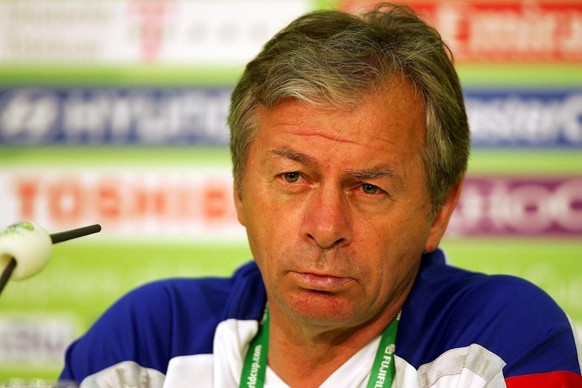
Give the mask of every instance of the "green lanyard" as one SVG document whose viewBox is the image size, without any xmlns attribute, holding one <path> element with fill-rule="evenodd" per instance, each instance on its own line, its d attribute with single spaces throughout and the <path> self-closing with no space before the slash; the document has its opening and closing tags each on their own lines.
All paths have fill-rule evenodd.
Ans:
<svg viewBox="0 0 582 388">
<path fill-rule="evenodd" d="M 267 364 L 268 342 L 270 321 L 268 308 L 265 308 L 263 320 L 259 327 L 258 332 L 251 342 L 244 361 L 239 388 L 240 387 L 251 388 L 260 388 L 264 387 Z"/>
<path fill-rule="evenodd" d="M 269 321 L 269 312 L 266 308 L 263 320 L 256 335 L 251 342 L 244 361 L 239 388 L 260 388 L 264 387 L 267 364 Z M 391 387 L 396 373 L 394 358 L 396 337 L 399 320 L 400 320 L 400 312 L 396 317 L 387 327 L 382 334 L 372 367 L 367 387 L 372 388 Z"/>
</svg>

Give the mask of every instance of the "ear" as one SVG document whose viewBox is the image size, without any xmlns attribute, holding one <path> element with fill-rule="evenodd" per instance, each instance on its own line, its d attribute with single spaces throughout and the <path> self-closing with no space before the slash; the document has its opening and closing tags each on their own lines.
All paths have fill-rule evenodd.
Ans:
<svg viewBox="0 0 582 388">
<path fill-rule="evenodd" d="M 432 252 L 437 248 L 445 232 L 453 211 L 459 199 L 462 189 L 463 184 L 461 180 L 449 193 L 442 206 L 435 216 L 432 222 L 428 237 L 425 243 L 424 252 Z"/>
<path fill-rule="evenodd" d="M 246 226 L 245 222 L 244 211 L 244 206 L 242 196 L 242 189 L 241 191 L 238 185 L 234 185 L 233 188 L 233 194 L 234 202 L 238 220 L 241 225 Z"/>
</svg>

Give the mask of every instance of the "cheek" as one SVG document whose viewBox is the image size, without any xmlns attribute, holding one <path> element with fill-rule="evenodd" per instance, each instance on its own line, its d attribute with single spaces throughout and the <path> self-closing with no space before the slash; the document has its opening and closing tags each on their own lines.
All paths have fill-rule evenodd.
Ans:
<svg viewBox="0 0 582 388">
<path fill-rule="evenodd" d="M 264 267 L 272 265 L 270 257 L 277 257 L 284 249 L 283 245 L 288 243 L 291 239 L 291 235 L 289 231 L 289 222 L 288 217 L 284 217 L 278 216 L 273 208 L 267 204 L 249 196 L 246 200 L 248 204 L 252 203 L 252 206 L 245 207 L 244 216 L 246 223 L 246 227 L 249 244 L 254 257 L 260 267 Z"/>
<path fill-rule="evenodd" d="M 415 264 L 422 253 L 425 241 L 428 235 L 429 227 L 428 221 L 420 221 L 418 214 L 415 218 L 409 215 L 401 217 L 394 213 L 382 220 L 367 224 L 358 235 L 358 240 L 357 244 L 360 257 L 366 257 L 371 260 L 370 267 L 372 278 L 384 279 L 393 279 L 400 274 L 407 273 Z M 374 273 L 375 270 L 381 273 Z"/>
<path fill-rule="evenodd" d="M 267 184 L 266 187 L 262 187 L 247 197 L 245 207 L 244 216 L 246 223 L 248 233 L 254 235 L 257 242 L 262 239 L 273 242 L 271 245 L 287 243 L 290 239 L 296 239 L 300 229 L 303 218 L 302 208 L 302 204 L 295 202 L 281 199 L 271 193 Z"/>
</svg>

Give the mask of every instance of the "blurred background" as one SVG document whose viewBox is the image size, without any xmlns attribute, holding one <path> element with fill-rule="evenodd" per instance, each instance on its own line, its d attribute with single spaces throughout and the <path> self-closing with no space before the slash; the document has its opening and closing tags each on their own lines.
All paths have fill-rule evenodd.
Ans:
<svg viewBox="0 0 582 388">
<path fill-rule="evenodd" d="M 223 276 L 251 257 L 242 228 L 237 223 L 232 202 L 232 186 L 225 120 L 230 93 L 243 68 L 271 35 L 300 14 L 316 9 L 334 7 L 356 13 L 373 5 L 375 1 L 255 0 L 98 0 L 0 0 L 0 228 L 21 220 L 34 220 L 52 233 L 100 222 L 103 232 L 55 246 L 53 258 L 44 271 L 32 279 L 9 283 L 0 298 L 0 383 L 14 378 L 55 380 L 62 366 L 65 347 L 93 323 L 105 308 L 130 289 L 154 279 L 179 276 Z M 443 245 L 452 263 L 472 270 L 519 275 L 533 281 L 555 298 L 582 331 L 582 64 L 582 2 L 574 0 L 554 1 L 497 0 L 470 1 L 408 1 L 438 28 L 453 51 L 464 88 L 473 134 L 473 152 L 463 196 Z"/>
</svg>

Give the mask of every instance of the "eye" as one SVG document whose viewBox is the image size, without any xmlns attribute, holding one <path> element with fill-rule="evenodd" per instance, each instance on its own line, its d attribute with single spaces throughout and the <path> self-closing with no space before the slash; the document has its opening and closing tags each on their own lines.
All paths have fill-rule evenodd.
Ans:
<svg viewBox="0 0 582 388">
<path fill-rule="evenodd" d="M 366 194 L 373 195 L 381 193 L 382 191 L 380 188 L 374 185 L 366 183 L 365 183 L 361 185 L 361 187 L 362 191 Z"/>
<path fill-rule="evenodd" d="M 297 172 L 287 172 L 282 175 L 285 181 L 289 183 L 295 183 L 299 180 L 300 176 L 301 175 Z"/>
</svg>

